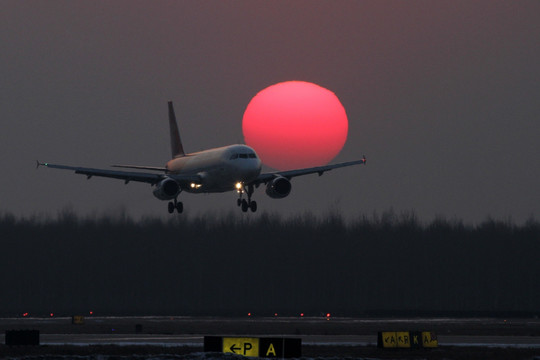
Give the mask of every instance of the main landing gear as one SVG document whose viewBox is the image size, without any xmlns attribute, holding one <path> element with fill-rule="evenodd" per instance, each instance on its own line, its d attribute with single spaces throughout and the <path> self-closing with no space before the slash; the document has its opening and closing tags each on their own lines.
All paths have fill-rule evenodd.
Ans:
<svg viewBox="0 0 540 360">
<path fill-rule="evenodd" d="M 171 215 L 175 210 L 179 213 L 182 213 L 183 211 L 183 203 L 178 201 L 177 200 L 175 197 L 174 201 L 170 201 L 168 204 L 168 211 Z"/>
<path fill-rule="evenodd" d="M 241 207 L 242 211 L 247 212 L 250 208 L 252 212 L 256 212 L 257 208 L 257 202 L 251 200 L 251 195 L 253 194 L 254 190 L 253 185 L 248 185 L 247 188 L 243 187 L 243 189 L 239 189 L 238 191 L 239 195 L 239 199 L 237 199 L 237 206 Z M 244 192 L 247 194 L 247 201 L 246 199 L 242 199 L 242 196 Z"/>
</svg>

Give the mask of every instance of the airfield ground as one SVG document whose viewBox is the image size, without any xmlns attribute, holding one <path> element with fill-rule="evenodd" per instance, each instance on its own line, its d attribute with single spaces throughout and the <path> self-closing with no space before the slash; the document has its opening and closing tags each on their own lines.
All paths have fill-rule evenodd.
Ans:
<svg viewBox="0 0 540 360">
<path fill-rule="evenodd" d="M 100 356 L 125 359 L 135 356 L 139 358 L 157 354 L 163 357 L 194 359 L 204 358 L 202 341 L 203 335 L 235 335 L 299 337 L 303 339 L 302 352 L 304 358 L 334 358 L 409 359 L 540 359 L 540 319 L 498 319 L 492 318 L 458 319 L 380 319 L 322 318 L 259 318 L 255 317 L 237 318 L 145 317 L 86 317 L 83 325 L 74 325 L 68 317 L 57 318 L 16 318 L 0 319 L 0 334 L 12 329 L 35 329 L 40 331 L 42 346 L 30 347 L 10 347 L 0 344 L 0 358 L 54 358 L 60 356 Z M 377 331 L 434 331 L 439 337 L 439 347 L 435 349 L 380 349 L 375 346 Z M 1 344 L 5 340 L 0 336 Z"/>
</svg>

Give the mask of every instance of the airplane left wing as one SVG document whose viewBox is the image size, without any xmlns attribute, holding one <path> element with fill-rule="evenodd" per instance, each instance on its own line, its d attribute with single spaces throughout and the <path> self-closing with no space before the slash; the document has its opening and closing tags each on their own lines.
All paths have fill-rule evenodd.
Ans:
<svg viewBox="0 0 540 360">
<path fill-rule="evenodd" d="M 279 176 L 285 177 L 289 180 L 294 177 L 299 176 L 317 173 L 321 176 L 325 172 L 333 169 L 355 165 L 360 164 L 364 164 L 365 166 L 367 160 L 365 156 L 360 160 L 345 162 L 329 165 L 317 167 L 308 168 L 291 170 L 285 171 L 280 171 L 260 174 L 258 178 L 251 183 L 254 185 L 258 185 L 262 183 L 266 183 L 271 180 Z"/>
<path fill-rule="evenodd" d="M 88 179 L 93 176 L 119 179 L 123 180 L 126 184 L 131 181 L 148 183 L 154 185 L 166 178 L 171 178 L 177 181 L 181 187 L 188 187 L 191 182 L 201 182 L 200 176 L 194 175 L 157 174 L 156 173 L 134 172 L 112 170 L 80 167 L 55 164 L 48 163 L 44 163 L 37 161 L 37 167 L 42 166 L 50 168 L 67 170 L 71 170 L 78 174 L 86 175 Z"/>
<path fill-rule="evenodd" d="M 86 175 L 88 179 L 94 176 L 121 179 L 127 183 L 130 181 L 143 182 L 152 184 L 156 184 L 165 177 L 161 174 L 156 174 L 137 172 L 132 172 L 112 170 L 78 167 L 46 163 L 42 163 L 38 161 L 37 166 L 42 166 L 50 168 L 67 170 L 71 170 L 78 174 Z"/>
</svg>

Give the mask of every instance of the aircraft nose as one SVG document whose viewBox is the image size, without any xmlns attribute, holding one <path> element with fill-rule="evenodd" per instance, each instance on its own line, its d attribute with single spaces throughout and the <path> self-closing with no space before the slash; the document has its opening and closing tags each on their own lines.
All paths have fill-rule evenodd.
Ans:
<svg viewBox="0 0 540 360">
<path fill-rule="evenodd" d="M 248 181 L 251 181 L 258 177 L 261 171 L 261 163 L 259 159 L 253 159 L 253 160 L 246 162 L 242 164 L 238 164 L 238 170 L 242 173 L 243 173 L 246 179 L 244 180 Z"/>
</svg>

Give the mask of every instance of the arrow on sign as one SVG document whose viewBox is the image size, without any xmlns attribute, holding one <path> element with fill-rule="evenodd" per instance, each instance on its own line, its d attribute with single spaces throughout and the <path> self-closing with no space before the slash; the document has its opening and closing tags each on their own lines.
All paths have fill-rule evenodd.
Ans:
<svg viewBox="0 0 540 360">
<path fill-rule="evenodd" d="M 236 344 L 233 344 L 230 348 L 231 351 L 236 354 L 236 350 L 242 350 L 242 348 L 240 347 L 236 347 Z"/>
</svg>

